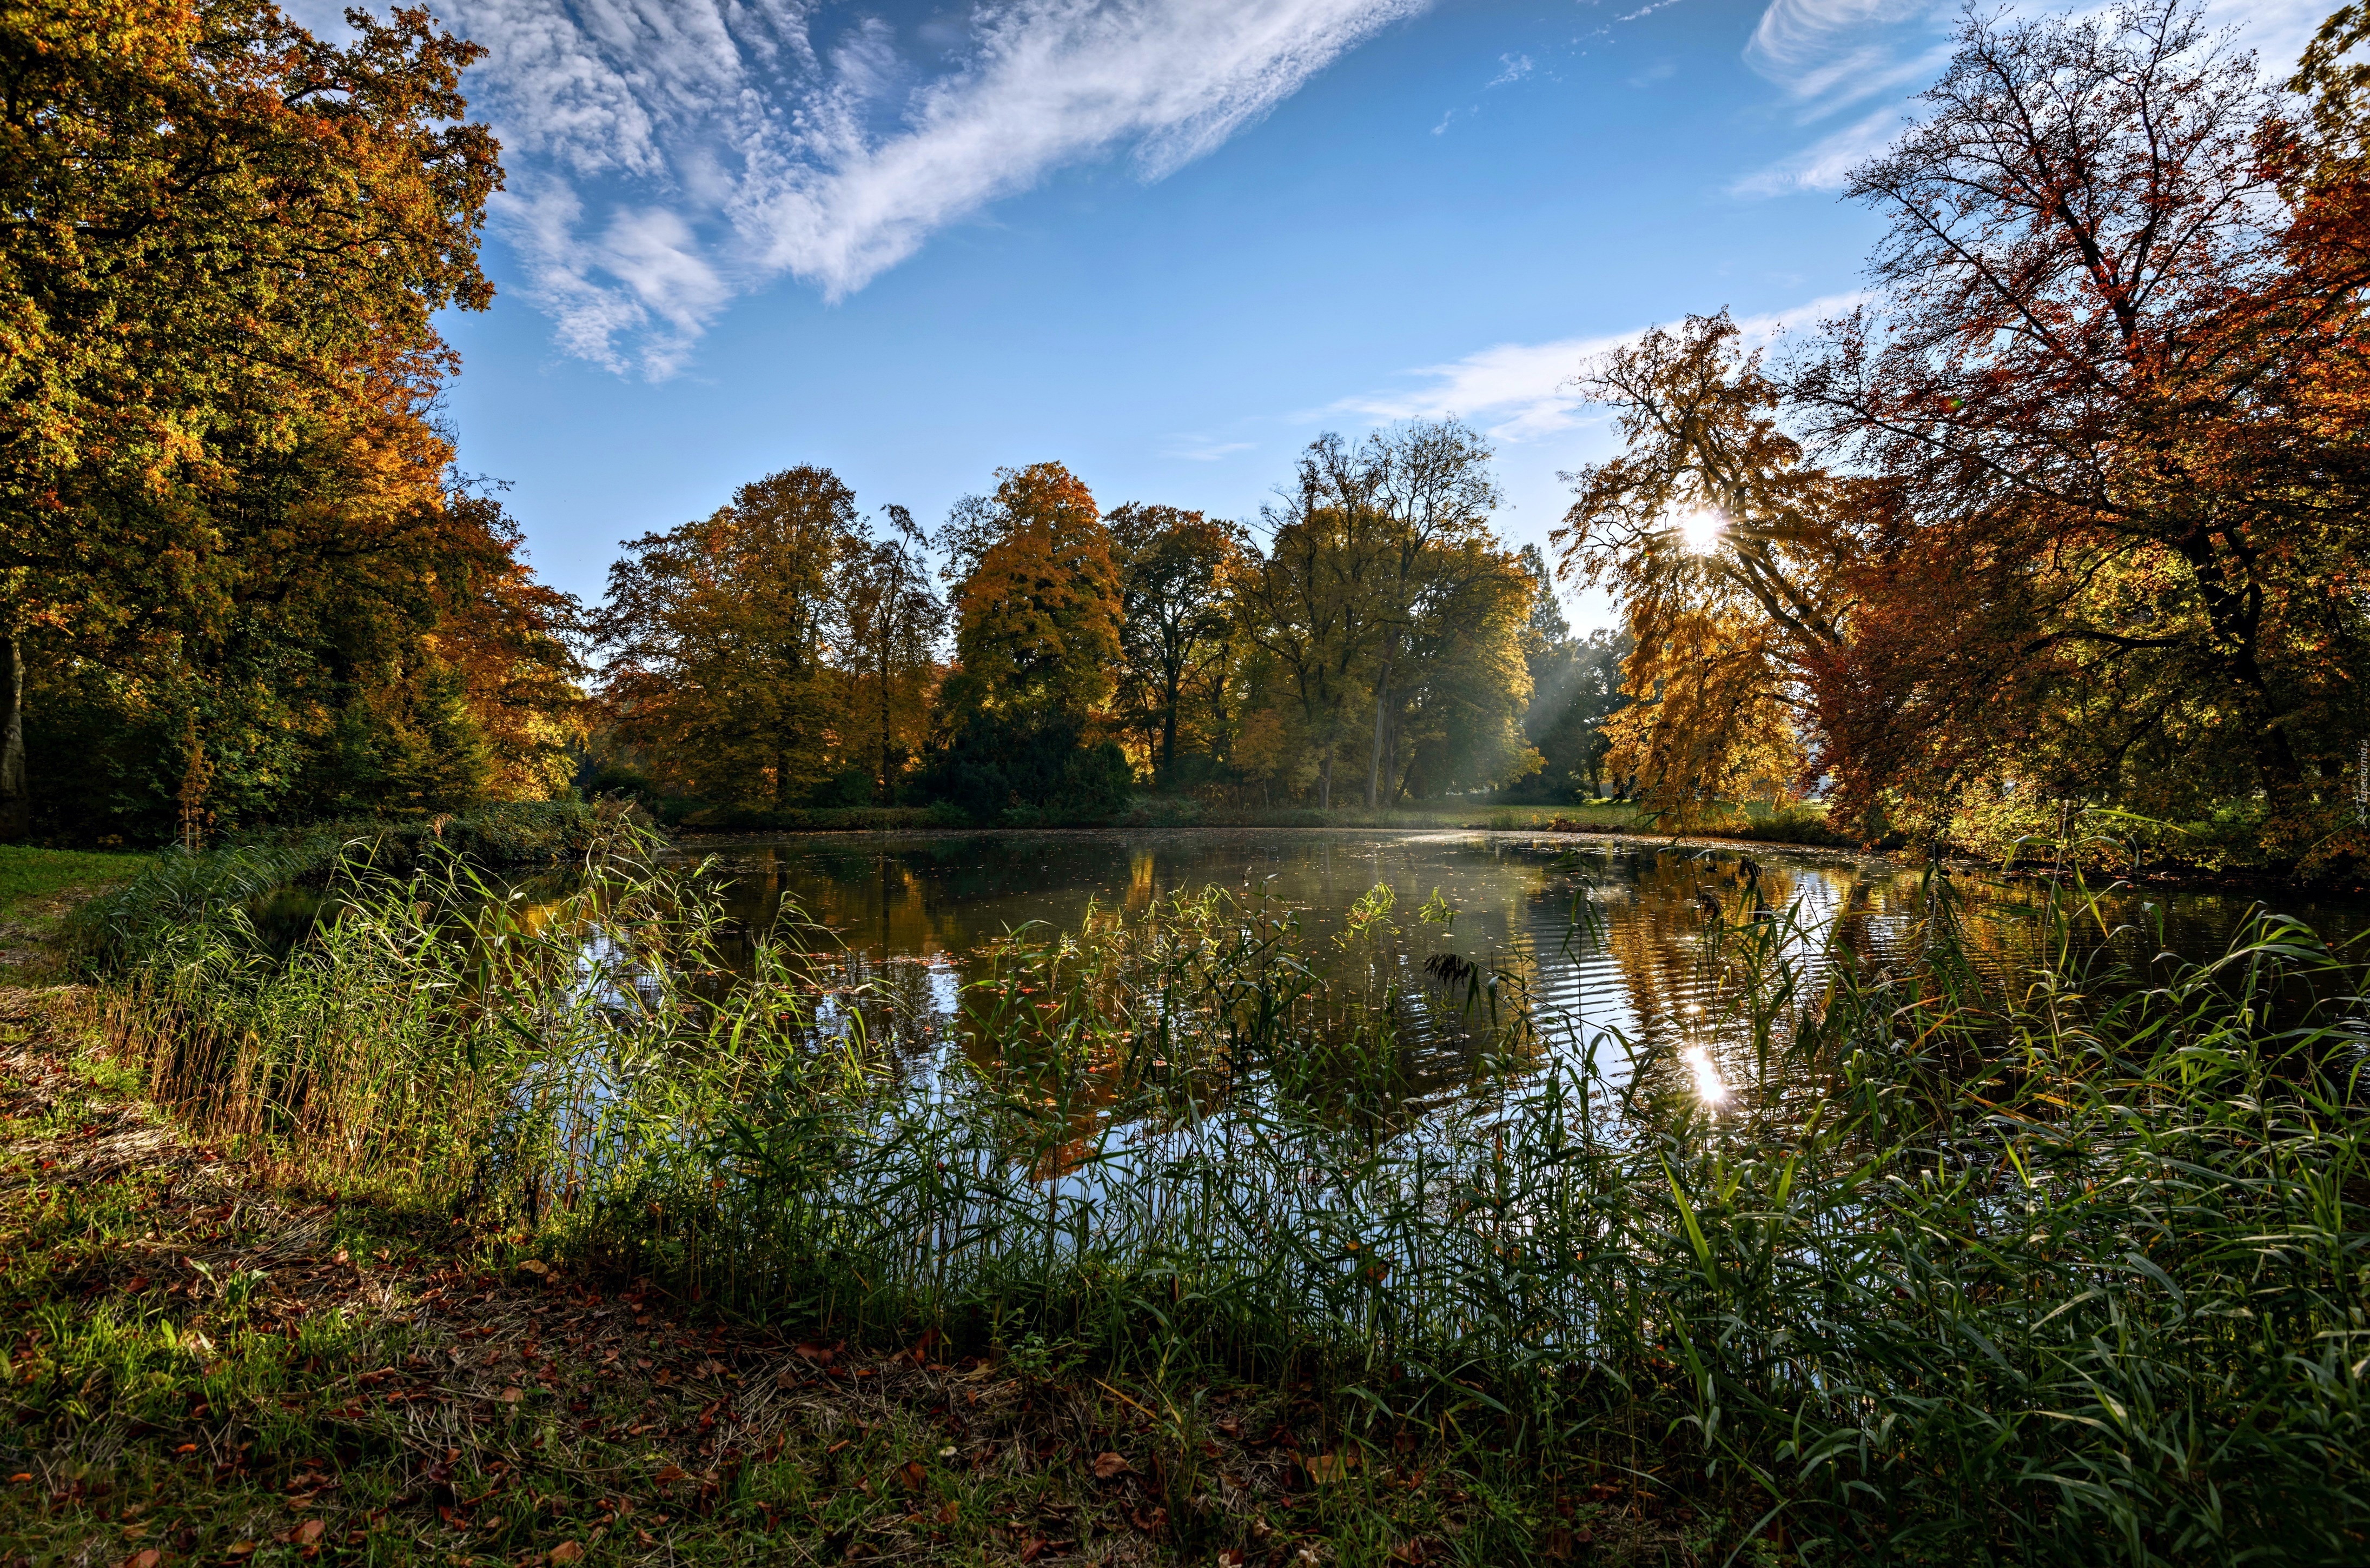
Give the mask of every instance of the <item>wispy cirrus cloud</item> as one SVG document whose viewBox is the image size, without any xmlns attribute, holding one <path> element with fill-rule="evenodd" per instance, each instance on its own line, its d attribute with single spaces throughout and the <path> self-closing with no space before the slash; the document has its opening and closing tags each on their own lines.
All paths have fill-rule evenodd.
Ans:
<svg viewBox="0 0 2370 1568">
<path fill-rule="evenodd" d="M 1575 381 L 1584 361 L 1644 337 L 1647 327 L 1618 334 L 1494 345 L 1450 361 L 1409 371 L 1411 384 L 1349 396 L 1311 417 L 1352 415 L 1380 422 L 1416 418 L 1458 417 L 1508 443 L 1534 441 L 1590 423 L 1597 418 Z M 1788 327 L 1801 328 L 1847 313 L 1867 297 L 1858 292 L 1822 296 L 1794 308 L 1738 318 L 1736 324 L 1745 348 L 1765 346 Z"/>
<path fill-rule="evenodd" d="M 1841 190 L 1847 184 L 1851 170 L 1871 158 L 1913 121 L 1906 110 L 1887 106 L 1827 134 L 1800 151 L 1736 180 L 1730 188 L 1732 195 L 1772 196 L 1801 190 Z"/>
<path fill-rule="evenodd" d="M 1889 100 L 1887 107 L 1862 114 L 1789 155 L 1736 180 L 1731 192 L 1750 197 L 1844 188 L 1850 169 L 1872 156 L 1913 120 L 1910 96 L 1939 74 L 1951 52 L 1945 31 L 1959 13 L 1947 0 L 1771 0 L 1746 47 L 1743 57 L 1752 68 L 1784 90 L 1799 123 L 1813 124 L 1876 97 Z M 2268 76 L 2284 78 L 2323 15 L 2324 0 L 2207 0 L 2204 17 L 2211 28 L 2230 29 L 2236 47 L 2255 50 Z M 2085 12 L 2100 8 L 2088 0 L 2060 6 L 2044 1 L 2010 6 L 2009 16 Z"/>
<path fill-rule="evenodd" d="M 566 352 L 658 377 L 684 365 L 703 332 L 733 297 L 788 275 L 840 299 L 913 255 L 933 234 L 1076 161 L 1124 154 L 1144 180 L 1160 179 L 1254 122 L 1342 53 L 1431 0 L 989 0 L 956 21 L 927 17 L 903 29 L 876 15 L 834 24 L 818 0 L 454 0 L 450 21 L 491 52 L 473 74 L 478 103 L 503 138 L 512 177 L 495 217 Z"/>
</svg>

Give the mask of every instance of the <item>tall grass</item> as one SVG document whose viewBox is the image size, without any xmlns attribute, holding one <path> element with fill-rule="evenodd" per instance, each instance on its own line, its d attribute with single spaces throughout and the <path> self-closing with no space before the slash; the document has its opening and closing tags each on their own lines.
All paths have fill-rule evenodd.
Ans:
<svg viewBox="0 0 2370 1568">
<path fill-rule="evenodd" d="M 956 1032 L 926 1061 L 894 1059 L 877 994 L 842 987 L 811 932 L 765 934 L 736 974 L 713 887 L 620 828 L 590 852 L 572 892 L 532 908 L 445 862 L 398 878 L 348 863 L 331 911 L 295 952 L 274 957 L 233 906 L 126 925 L 109 946 L 110 1035 L 167 1099 L 284 1159 L 524 1223 L 558 1246 L 800 1332 L 1061 1344 L 1084 1362 L 1182 1383 L 1208 1371 L 1309 1381 L 1353 1445 L 1425 1426 L 1763 1501 L 1766 1525 L 1809 1558 L 2097 1562 L 2360 1562 L 2370 1551 L 2364 1379 L 2370 1368 L 2361 964 L 2294 922 L 2260 915 L 2210 964 L 2128 963 L 2081 933 L 2103 907 L 2077 887 L 2045 904 L 2023 967 L 1990 981 L 1965 957 L 1949 883 L 1932 882 L 1917 961 L 1868 973 L 1836 934 L 1749 900 L 1703 943 L 1727 1005 L 1709 1025 L 1749 1067 L 1715 1104 L 1672 1086 L 1670 1062 L 1611 1034 L 1560 1039 L 1513 976 L 1420 962 L 1420 934 L 1371 898 L 1340 937 L 1353 962 L 1323 964 L 1293 912 L 1252 893 L 1202 892 L 1067 933 L 1023 931 L 992 955 Z M 1446 1019 L 1463 1020 L 1466 1083 L 1450 1093 L 1422 1069 Z"/>
</svg>

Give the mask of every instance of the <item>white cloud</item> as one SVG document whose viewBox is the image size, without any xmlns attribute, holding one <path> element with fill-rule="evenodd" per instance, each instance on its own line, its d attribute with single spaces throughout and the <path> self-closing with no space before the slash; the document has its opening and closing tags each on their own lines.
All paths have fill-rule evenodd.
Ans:
<svg viewBox="0 0 2370 1568">
<path fill-rule="evenodd" d="M 1535 63 L 1528 54 L 1509 54 L 1501 56 L 1501 72 L 1485 85 L 1485 90 L 1518 82 L 1533 71 Z"/>
<path fill-rule="evenodd" d="M 1584 361 L 1642 338 L 1645 327 L 1616 335 L 1566 338 L 1544 343 L 1495 345 L 1449 362 L 1408 372 L 1420 384 L 1347 397 L 1321 413 L 1359 415 L 1377 422 L 1454 416 L 1472 422 L 1509 444 L 1531 441 L 1595 421 L 1574 381 Z M 1856 292 L 1820 297 L 1790 310 L 1739 318 L 1736 325 L 1746 348 L 1764 346 L 1789 326 L 1806 326 L 1849 311 L 1866 296 Z"/>
<path fill-rule="evenodd" d="M 1253 122 L 1344 52 L 1430 0 L 987 0 L 959 35 L 926 27 L 908 49 L 887 22 L 869 18 L 818 44 L 813 0 L 454 0 L 453 25 L 493 51 L 471 79 L 504 143 L 512 179 L 496 220 L 526 267 L 528 292 L 554 316 L 563 349 L 613 366 L 669 374 L 731 297 L 788 273 L 838 299 L 914 254 L 932 234 L 1072 162 L 1127 150 L 1141 178 L 1159 180 Z"/>
<path fill-rule="evenodd" d="M 1746 63 L 1784 90 L 1804 122 L 1812 122 L 1875 97 L 1890 97 L 1894 103 L 1830 132 L 1808 147 L 1735 182 L 1731 193 L 1754 196 L 1841 189 L 1850 169 L 1874 154 L 1910 122 L 1908 97 L 1937 77 L 1950 58 L 1950 45 L 1939 34 L 1957 13 L 1945 0 L 1771 0 L 1744 52 Z M 2204 17 L 2210 29 L 2233 29 L 2235 47 L 2257 51 L 2266 76 L 2284 80 L 2326 10 L 2326 0 L 2207 0 Z M 2008 15 L 2078 14 L 2102 6 L 2051 4 L 2011 5 Z"/>
<path fill-rule="evenodd" d="M 1897 39 L 1891 35 L 1893 23 L 1927 18 L 1937 10 L 1936 0 L 1774 0 L 1763 15 L 1744 52 L 1748 64 L 1798 99 L 1821 99 L 1840 87 L 1847 101 L 1897 84 L 1916 63 L 1901 58 Z"/>
<path fill-rule="evenodd" d="M 1216 441 L 1191 436 L 1174 437 L 1176 444 L 1162 454 L 1171 458 L 1200 462 L 1214 462 L 1237 452 L 1254 450 L 1255 443 L 1248 441 Z"/>
<path fill-rule="evenodd" d="M 1912 122 L 1904 110 L 1887 107 L 1828 134 L 1803 150 L 1738 180 L 1731 188 L 1731 193 L 1749 196 L 1771 196 L 1801 190 L 1841 190 L 1847 182 L 1850 171 L 1875 155 Z"/>
</svg>

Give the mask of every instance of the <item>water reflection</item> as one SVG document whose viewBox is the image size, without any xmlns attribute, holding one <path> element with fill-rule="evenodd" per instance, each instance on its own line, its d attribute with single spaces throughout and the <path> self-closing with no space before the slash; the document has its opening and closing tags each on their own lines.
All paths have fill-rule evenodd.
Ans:
<svg viewBox="0 0 2370 1568">
<path fill-rule="evenodd" d="M 1878 858 L 1759 850 L 1700 852 L 1640 843 L 1462 832 L 1170 831 L 1167 832 L 813 837 L 738 843 L 708 850 L 743 944 L 794 909 L 837 935 L 832 990 L 860 1010 L 866 1029 L 909 1076 L 930 1076 L 952 1038 L 968 1034 L 976 1066 L 987 1035 L 961 1028 L 964 988 L 985 976 L 997 940 L 1033 922 L 1070 933 L 1097 910 L 1141 917 L 1157 899 L 1213 884 L 1269 896 L 1298 910 L 1308 953 L 1322 956 L 1351 991 L 1385 999 L 1408 1050 L 1408 1079 L 1423 1091 L 1447 1090 L 1471 1074 L 1483 1001 L 1524 1009 L 1527 1046 L 1633 1099 L 1677 1095 L 1713 1109 L 1762 1070 L 1769 1041 L 1722 1006 L 1723 987 L 1733 995 L 1740 933 L 1754 935 L 1764 974 L 1789 968 L 1801 987 L 1816 988 L 1842 955 L 1876 967 L 1909 957 L 1927 898 L 1916 873 Z M 2117 924 L 2161 921 L 2164 950 L 2189 958 L 2219 952 L 2253 901 L 2225 894 L 2188 894 L 2168 900 L 2116 899 L 2079 941 L 2122 943 L 2125 957 L 2146 961 L 2155 937 Z M 2033 950 L 2040 889 L 1987 882 L 1969 888 L 1966 944 L 1978 967 L 2007 976 Z M 1395 894 L 1397 933 L 1379 946 L 1344 948 L 1335 942 L 1378 884 Z M 2362 925 L 2357 907 L 2301 904 L 2290 909 L 2334 940 Z"/>
</svg>

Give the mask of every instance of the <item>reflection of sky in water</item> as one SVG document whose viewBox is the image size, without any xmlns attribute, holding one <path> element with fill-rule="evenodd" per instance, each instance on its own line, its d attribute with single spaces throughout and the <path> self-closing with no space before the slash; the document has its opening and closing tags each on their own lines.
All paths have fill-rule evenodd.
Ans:
<svg viewBox="0 0 2370 1568">
<path fill-rule="evenodd" d="M 1754 1068 L 1734 1030 L 1720 1028 L 1723 981 L 1706 952 L 1710 899 L 1731 922 L 1745 914 L 1738 850 L 1703 852 L 1639 843 L 1467 832 L 1200 831 L 906 836 L 810 835 L 709 849 L 731 884 L 727 908 L 744 931 L 764 931 L 791 903 L 845 944 L 844 979 L 870 984 L 885 1001 L 892 1049 L 908 1071 L 927 1079 L 947 1047 L 947 1027 L 980 944 L 1031 921 L 1074 929 L 1091 902 L 1139 913 L 1159 896 L 1210 885 L 1266 887 L 1302 912 L 1311 952 L 1328 953 L 1352 903 L 1380 882 L 1394 888 L 1403 991 L 1435 1023 L 1423 1075 L 1436 1083 L 1457 1078 L 1459 1031 L 1437 997 L 1426 1003 L 1420 966 L 1442 952 L 1518 975 L 1530 990 L 1542 1047 L 1617 1087 L 1629 1078 L 1632 1050 L 1653 1064 L 1646 1082 L 1698 1096 L 1748 1082 Z M 1751 847 L 1766 904 L 1794 910 L 1800 933 L 1780 944 L 1811 990 L 1821 984 L 1837 943 L 1871 966 L 1901 959 L 1922 913 L 1918 877 L 1882 860 Z M 2012 969 L 2031 941 L 2031 893 L 1975 894 L 1966 933 L 1977 964 L 1998 974 Z M 2192 958 L 2219 952 L 2252 899 L 2192 893 L 2165 902 L 2166 948 Z M 2357 908 L 2293 908 L 2332 938 L 2360 928 Z M 1455 913 L 1448 927 L 1419 921 L 1416 910 L 1436 890 Z M 2132 919 L 2136 900 L 2117 905 L 2111 919 Z M 2134 938 L 2124 941 L 2124 956 L 2148 956 Z"/>
</svg>

